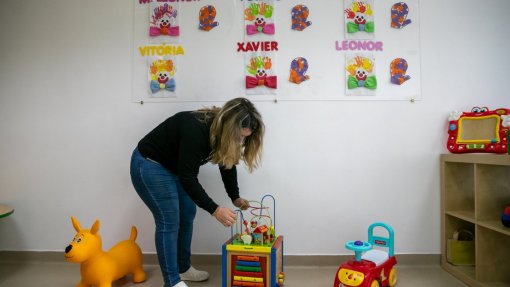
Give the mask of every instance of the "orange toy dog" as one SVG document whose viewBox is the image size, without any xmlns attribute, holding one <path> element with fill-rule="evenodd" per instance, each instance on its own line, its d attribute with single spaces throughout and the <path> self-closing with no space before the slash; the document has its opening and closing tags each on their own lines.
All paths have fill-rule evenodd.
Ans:
<svg viewBox="0 0 510 287">
<path fill-rule="evenodd" d="M 77 232 L 73 240 L 65 250 L 65 257 L 68 262 L 81 263 L 80 269 L 81 277 L 81 281 L 75 286 L 80 287 L 96 286 L 97 287 L 112 287 L 112 282 L 123 277 L 128 274 L 133 274 L 133 282 L 137 283 L 145 281 L 146 275 L 142 267 L 142 255 L 140 247 L 135 242 L 137 235 L 137 228 L 132 225 L 130 238 L 118 243 L 107 252 L 103 251 L 101 238 L 98 233 L 100 223 L 97 219 L 90 229 L 82 229 L 79 222 L 73 217 L 71 217 L 73 226 Z"/>
</svg>

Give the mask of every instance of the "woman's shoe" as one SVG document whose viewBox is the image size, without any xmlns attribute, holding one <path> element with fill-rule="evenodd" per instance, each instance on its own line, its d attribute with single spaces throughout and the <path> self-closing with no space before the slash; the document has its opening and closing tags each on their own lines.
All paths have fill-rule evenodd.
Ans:
<svg viewBox="0 0 510 287">
<path fill-rule="evenodd" d="M 204 281 L 208 279 L 209 277 L 209 273 L 205 271 L 196 270 L 193 266 L 189 266 L 191 267 L 185 272 L 180 274 L 181 280 L 188 281 L 196 281 L 194 282 Z"/>
<path fill-rule="evenodd" d="M 172 287 L 188 287 L 187 283 L 186 285 L 185 282 L 182 281 L 177 284 Z M 165 284 L 163 284 L 162 287 L 165 287 Z"/>
</svg>

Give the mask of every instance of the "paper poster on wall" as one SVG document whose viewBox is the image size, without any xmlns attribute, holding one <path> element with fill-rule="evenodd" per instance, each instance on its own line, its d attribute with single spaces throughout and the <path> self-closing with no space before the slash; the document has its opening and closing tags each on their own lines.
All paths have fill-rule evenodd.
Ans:
<svg viewBox="0 0 510 287">
<path fill-rule="evenodd" d="M 401 29 L 412 23 L 412 19 L 408 19 L 409 11 L 409 6 L 404 2 L 399 2 L 394 4 L 391 8 L 391 27 L 397 29 Z"/>
<path fill-rule="evenodd" d="M 264 0 L 262 1 L 244 1 L 244 18 L 245 32 L 244 32 L 246 40 L 255 41 L 260 40 L 269 39 L 273 38 L 276 32 L 274 17 L 274 0 Z"/>
<path fill-rule="evenodd" d="M 298 31 L 302 31 L 308 27 L 312 24 L 312 22 L 308 20 L 309 14 L 309 9 L 307 6 L 303 5 L 297 5 L 292 8 L 291 15 L 291 29 Z"/>
<path fill-rule="evenodd" d="M 215 6 L 211 5 L 207 5 L 202 7 L 199 12 L 199 29 L 207 32 L 211 30 L 219 25 L 218 21 L 216 21 L 216 10 Z"/>
<path fill-rule="evenodd" d="M 277 80 L 275 62 L 275 52 L 270 52 L 266 53 L 245 53 L 245 79 L 246 95 L 271 95 L 276 94 L 277 84 Z"/>
<path fill-rule="evenodd" d="M 149 6 L 149 34 L 151 43 L 161 43 L 165 42 L 170 43 L 175 43 L 179 41 L 180 31 L 178 16 L 178 4 L 161 2 L 151 2 Z"/>
<path fill-rule="evenodd" d="M 375 68 L 375 59 L 372 54 L 358 53 L 353 54 L 346 54 L 346 95 L 373 96 L 377 88 L 377 80 Z"/>
<path fill-rule="evenodd" d="M 402 58 L 397 58 L 392 61 L 390 65 L 391 83 L 397 85 L 401 85 L 405 83 L 407 81 L 411 79 L 410 75 L 407 75 L 408 64 L 406 60 Z"/>
<path fill-rule="evenodd" d="M 351 77 L 346 76 L 345 85 L 345 96 L 340 99 L 373 100 L 408 100 L 413 101 L 421 99 L 421 72 L 420 49 L 419 0 L 410 0 L 403 2 L 397 2 L 393 0 L 361 1 L 344 1 L 346 22 L 345 33 L 347 37 L 336 41 L 334 46 L 336 51 L 341 54 L 345 63 L 338 62 L 343 67 L 351 67 L 350 73 Z M 350 61 L 356 63 L 352 54 L 360 54 L 369 55 L 374 65 L 373 74 L 375 81 L 368 80 L 363 82 L 359 81 L 362 75 L 358 74 L 351 68 L 355 66 Z M 365 22 L 365 26 L 361 30 L 367 30 L 367 23 L 374 22 L 372 39 L 364 39 L 360 35 L 359 39 L 349 39 L 360 31 L 353 24 Z M 352 97 L 352 95 L 370 95 L 375 97 Z M 361 12 L 372 17 L 357 17 Z M 377 22 L 377 33 L 375 33 L 376 24 Z M 349 34 L 348 30 L 355 32 Z"/>
<path fill-rule="evenodd" d="M 296 84 L 300 84 L 310 78 L 308 75 L 306 75 L 308 68 L 308 62 L 306 58 L 300 57 L 296 57 L 298 58 L 293 59 L 290 66 L 290 74 L 289 81 Z"/>
<path fill-rule="evenodd" d="M 374 0 L 344 0 L 345 30 L 345 39 L 373 39 L 375 30 L 374 11 Z"/>
<path fill-rule="evenodd" d="M 320 6 L 311 1 L 296 2 L 253 0 L 236 0 L 234 5 L 229 1 L 202 0 L 198 1 L 156 0 L 139 1 L 134 0 L 133 40 L 132 95 L 133 102 L 176 102 L 219 101 L 245 94 L 257 100 L 310 100 L 315 101 L 372 100 L 421 100 L 420 25 L 419 0 L 393 0 L 351 1 L 345 6 L 346 0 L 321 0 Z M 359 88 L 359 78 L 357 88 L 348 89 L 346 54 L 370 54 L 374 63 L 373 75 L 378 83 L 373 91 L 369 81 Z M 174 58 L 175 76 L 175 92 L 170 84 L 153 93 L 148 78 L 148 57 Z M 179 28 L 178 42 L 153 42 L 159 37 L 171 37 L 166 35 L 154 37 L 149 36 L 151 14 L 157 5 L 163 5 L 159 12 L 175 18 Z M 347 22 L 355 23 L 355 15 L 364 14 L 365 27 L 357 26 L 358 30 L 367 31 L 367 23 L 373 22 L 373 32 L 368 39 L 347 38 L 342 26 Z M 268 78 L 258 82 L 257 73 L 249 73 L 247 67 L 252 64 L 245 58 L 253 55 L 271 57 L 271 70 L 265 71 Z M 316 33 L 317 15 L 321 17 L 320 22 L 341 27 L 334 30 L 327 29 L 322 33 Z M 170 29 L 165 30 L 166 21 L 160 21 L 158 28 L 161 34 L 170 33 Z M 276 60 L 284 62 L 280 69 L 275 69 Z M 178 13 L 169 13 L 173 4 Z M 347 19 L 344 9 L 352 16 Z M 163 72 L 161 81 L 167 80 Z M 248 76 L 248 89 L 245 83 Z"/>
</svg>

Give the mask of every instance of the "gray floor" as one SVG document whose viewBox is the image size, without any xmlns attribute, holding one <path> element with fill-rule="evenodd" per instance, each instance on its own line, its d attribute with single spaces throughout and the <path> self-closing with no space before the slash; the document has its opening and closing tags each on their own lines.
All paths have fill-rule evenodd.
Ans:
<svg viewBox="0 0 510 287">
<path fill-rule="evenodd" d="M 54 287 L 75 286 L 79 279 L 79 265 L 64 262 L 60 263 L 0 263 L 0 287 L 20 287 L 35 286 Z M 436 265 L 414 265 L 402 266 L 397 264 L 398 280 L 397 286 L 424 287 L 458 287 L 467 286 Z M 334 266 L 328 267 L 307 267 L 291 266 L 285 268 L 285 287 L 308 286 L 312 287 L 320 286 L 332 286 L 334 277 L 338 267 Z M 130 286 L 147 287 L 162 287 L 162 278 L 158 265 L 145 265 L 148 278 L 146 282 L 137 284 L 130 282 L 130 277 L 115 282 L 114 287 L 126 287 Z M 199 283 L 188 283 L 190 287 L 221 287 L 221 266 L 195 266 L 211 273 L 211 277 L 208 281 Z"/>
</svg>

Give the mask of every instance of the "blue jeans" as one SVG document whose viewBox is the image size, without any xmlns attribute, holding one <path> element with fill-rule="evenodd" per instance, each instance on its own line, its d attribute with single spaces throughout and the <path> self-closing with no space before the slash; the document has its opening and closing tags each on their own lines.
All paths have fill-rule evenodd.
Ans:
<svg viewBox="0 0 510 287">
<path fill-rule="evenodd" d="M 155 242 L 158 258 L 164 281 L 165 286 L 173 286 L 181 281 L 179 274 L 188 270 L 191 265 L 190 259 L 191 253 L 191 246 L 193 227 L 193 223 L 196 213 L 196 205 L 182 187 L 177 176 L 167 169 L 158 163 L 143 157 L 136 148 L 132 155 L 130 170 L 132 182 L 136 191 L 152 213 L 155 221 Z"/>
</svg>

